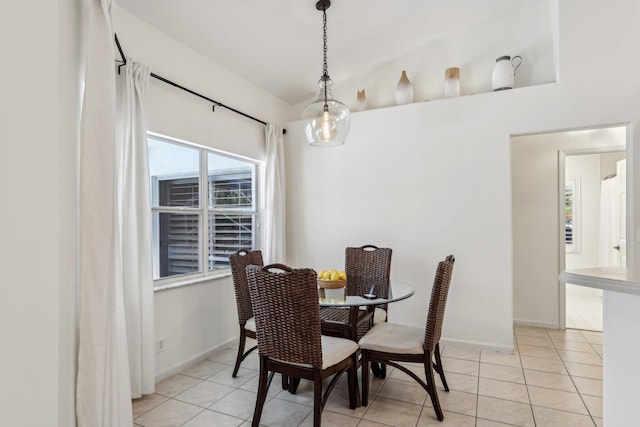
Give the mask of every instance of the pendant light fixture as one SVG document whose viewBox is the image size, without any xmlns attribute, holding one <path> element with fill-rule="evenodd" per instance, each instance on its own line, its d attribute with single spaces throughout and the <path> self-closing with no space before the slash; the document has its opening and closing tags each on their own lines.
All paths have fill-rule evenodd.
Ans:
<svg viewBox="0 0 640 427">
<path fill-rule="evenodd" d="M 316 9 L 323 12 L 323 35 L 324 50 L 323 73 L 318 83 L 320 89 L 319 98 L 304 109 L 302 116 L 302 120 L 306 136 L 310 145 L 314 146 L 325 147 L 334 146 L 343 144 L 349 131 L 350 125 L 350 111 L 344 104 L 334 99 L 331 91 L 332 85 L 332 81 L 328 74 L 327 67 L 327 22 L 326 11 L 331 5 L 330 0 L 319 0 L 316 4 Z"/>
</svg>

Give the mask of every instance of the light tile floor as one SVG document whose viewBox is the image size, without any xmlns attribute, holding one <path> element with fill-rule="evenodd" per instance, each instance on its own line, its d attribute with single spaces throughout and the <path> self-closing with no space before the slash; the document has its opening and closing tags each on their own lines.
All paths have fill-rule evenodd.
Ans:
<svg viewBox="0 0 640 427">
<path fill-rule="evenodd" d="M 426 392 L 405 374 L 390 367 L 386 380 L 373 378 L 369 405 L 352 410 L 348 408 L 346 381 L 342 381 L 333 392 L 322 414 L 323 426 L 363 427 L 404 426 L 418 427 L 439 426 L 472 427 L 527 426 L 549 427 L 586 426 L 602 426 L 602 333 L 569 329 L 565 331 L 526 327 L 514 327 L 516 350 L 511 354 L 480 350 L 452 344 L 443 345 L 443 364 L 451 391 L 447 394 L 439 384 L 438 394 L 446 419 L 438 423 Z M 256 397 L 258 365 L 258 358 L 253 354 L 244 361 L 237 378 L 231 378 L 236 349 L 229 347 L 195 366 L 156 385 L 156 393 L 133 401 L 134 425 L 149 427 L 250 426 Z M 261 422 L 265 426 L 312 426 L 312 389 L 307 381 L 302 381 L 296 396 L 280 389 L 280 380 L 276 376 L 270 389 Z M 417 374 L 424 375 L 420 367 L 414 367 Z"/>
<path fill-rule="evenodd" d="M 602 296 L 567 295 L 566 300 L 566 327 L 569 328 L 589 330 L 602 331 L 603 325 L 603 313 Z"/>
</svg>

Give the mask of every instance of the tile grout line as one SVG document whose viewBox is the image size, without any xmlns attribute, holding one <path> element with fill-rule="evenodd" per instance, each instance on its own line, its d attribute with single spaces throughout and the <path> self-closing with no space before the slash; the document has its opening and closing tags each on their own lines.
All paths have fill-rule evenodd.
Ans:
<svg viewBox="0 0 640 427">
<path fill-rule="evenodd" d="M 520 365 L 522 372 L 523 377 L 525 384 L 526 391 L 532 418 L 534 423 L 534 427 L 537 425 L 535 414 L 533 410 L 533 406 L 530 395 L 529 390 L 529 386 L 524 370 L 524 365 L 522 359 L 522 355 L 520 351 L 518 340 L 518 336 L 514 328 L 514 336 L 516 341 L 516 345 L 518 349 L 518 357 L 520 361 Z"/>
<path fill-rule="evenodd" d="M 600 358 L 602 360 L 604 359 L 603 355 L 602 355 L 597 351 L 593 345 L 594 343 L 591 342 L 587 337 L 587 335 L 583 334 L 582 335 L 582 331 L 581 331 L 581 335 L 587 342 L 592 349 Z M 604 344 L 600 344 L 598 345 L 602 345 Z"/>
<path fill-rule="evenodd" d="M 558 353 L 560 360 L 568 375 L 572 383 L 576 389 L 576 391 L 588 414 L 595 427 L 596 424 L 594 418 L 585 401 L 584 400 L 583 396 L 574 380 L 573 376 L 571 374 L 566 365 L 566 361 L 561 357 L 555 344 L 552 339 L 552 344 Z M 586 341 L 586 339 L 580 330 L 580 334 Z M 576 363 L 575 361 L 571 363 Z M 595 353 L 595 348 L 594 351 Z M 564 350 L 567 351 L 569 350 Z"/>
<path fill-rule="evenodd" d="M 190 418 L 183 423 L 179 425 L 182 426 L 183 426 L 194 418 L 198 416 L 206 410 L 206 408 L 200 408 L 203 409 L 199 412 L 195 414 Z"/>
<path fill-rule="evenodd" d="M 475 416 L 475 420 L 474 425 L 477 427 L 478 419 L 478 412 L 480 396 L 480 372 L 482 356 L 482 350 L 479 351 L 478 364 L 478 371 L 476 394 Z"/>
<path fill-rule="evenodd" d="M 580 333 L 582 337 L 586 340 L 589 345 L 603 362 L 604 356 L 599 354 L 595 349 L 592 344 L 591 341 L 589 341 L 585 335 L 581 329 Z M 597 425 L 595 421 L 594 417 L 584 399 L 582 396 L 582 393 L 579 393 L 585 407 L 591 418 L 594 425 Z M 572 380 L 573 382 L 573 378 L 572 376 Z M 593 396 L 596 397 L 598 396 Z"/>
</svg>

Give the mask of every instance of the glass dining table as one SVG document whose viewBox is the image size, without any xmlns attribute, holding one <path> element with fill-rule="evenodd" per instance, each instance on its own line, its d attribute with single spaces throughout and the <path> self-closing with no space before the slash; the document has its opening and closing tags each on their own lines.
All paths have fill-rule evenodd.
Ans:
<svg viewBox="0 0 640 427">
<path fill-rule="evenodd" d="M 319 299 L 319 305 L 322 307 L 350 307 L 373 306 L 400 301 L 411 297 L 416 291 L 408 284 L 399 280 L 391 279 L 389 293 L 387 298 L 369 294 L 365 295 L 348 295 L 344 298 L 327 298 L 320 296 Z"/>
</svg>

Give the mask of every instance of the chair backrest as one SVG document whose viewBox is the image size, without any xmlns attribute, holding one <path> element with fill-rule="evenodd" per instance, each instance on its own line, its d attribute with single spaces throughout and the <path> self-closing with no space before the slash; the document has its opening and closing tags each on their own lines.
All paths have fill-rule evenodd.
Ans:
<svg viewBox="0 0 640 427">
<path fill-rule="evenodd" d="M 238 315 L 240 324 L 242 325 L 253 316 L 249 286 L 246 274 L 246 266 L 251 265 L 264 266 L 261 250 L 257 250 L 251 251 L 241 250 L 229 256 L 233 281 L 236 297 Z"/>
<path fill-rule="evenodd" d="M 448 255 L 444 261 L 439 262 L 436 273 L 432 290 L 427 318 L 424 344 L 427 351 L 434 351 L 435 345 L 439 342 L 441 335 L 444 313 L 455 259 L 453 255 Z"/>
<path fill-rule="evenodd" d="M 369 293 L 373 285 L 374 287 L 374 293 L 380 296 L 387 297 L 388 293 L 390 274 L 392 249 L 388 248 L 381 248 L 371 245 L 365 245 L 361 247 L 347 247 L 345 251 L 345 272 L 347 276 L 347 295 L 361 295 Z"/>
<path fill-rule="evenodd" d="M 317 368 L 322 368 L 321 330 L 317 286 L 317 273 L 310 268 L 294 269 L 278 263 L 262 267 L 251 265 L 246 268 L 256 324 L 256 333 L 259 353 L 273 359 L 291 363 L 307 365 Z"/>
</svg>

